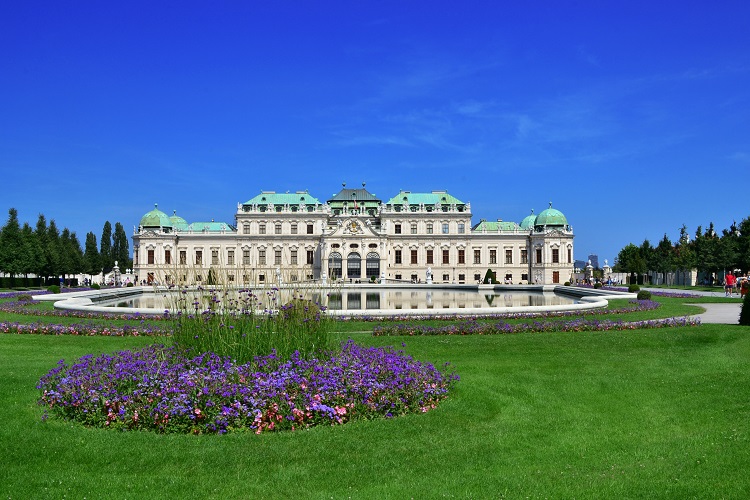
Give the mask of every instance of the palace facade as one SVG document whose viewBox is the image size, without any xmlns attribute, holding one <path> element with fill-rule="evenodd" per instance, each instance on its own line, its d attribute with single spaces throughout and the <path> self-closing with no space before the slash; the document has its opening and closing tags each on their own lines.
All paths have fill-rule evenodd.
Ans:
<svg viewBox="0 0 750 500">
<path fill-rule="evenodd" d="M 234 223 L 216 222 L 188 222 L 175 213 L 170 217 L 156 207 L 143 216 L 133 235 L 134 269 L 138 281 L 183 284 L 227 283 L 242 286 L 301 282 L 426 282 L 430 276 L 433 283 L 478 283 L 491 269 L 498 282 L 548 284 L 570 281 L 573 271 L 573 231 L 565 216 L 551 206 L 536 215 L 532 213 L 519 222 L 481 220 L 473 226 L 470 205 L 443 191 L 420 193 L 403 191 L 384 202 L 363 186 L 357 189 L 344 188 L 324 202 L 305 191 L 286 193 L 265 191 L 237 206 Z"/>
</svg>

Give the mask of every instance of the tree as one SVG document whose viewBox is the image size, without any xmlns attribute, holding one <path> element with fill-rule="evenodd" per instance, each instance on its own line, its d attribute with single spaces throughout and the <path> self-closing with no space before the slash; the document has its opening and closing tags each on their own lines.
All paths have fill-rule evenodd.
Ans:
<svg viewBox="0 0 750 500">
<path fill-rule="evenodd" d="M 66 226 L 63 230 L 60 236 L 60 241 L 59 246 L 60 250 L 59 255 L 59 268 L 58 273 L 63 275 L 64 280 L 68 274 L 73 274 L 73 269 L 74 265 L 73 258 L 73 252 L 70 231 Z"/>
<path fill-rule="evenodd" d="M 101 271 L 102 268 L 95 234 L 92 231 L 86 234 L 85 249 L 83 259 L 83 272 L 90 275 L 98 275 Z"/>
<path fill-rule="evenodd" d="M 70 242 L 72 254 L 71 258 L 72 262 L 72 272 L 75 274 L 79 274 L 83 273 L 84 269 L 84 263 L 83 252 L 81 247 L 80 242 L 75 232 L 70 232 Z"/>
<path fill-rule="evenodd" d="M 55 222 L 54 219 L 51 220 L 47 229 L 47 240 L 45 250 L 49 267 L 49 275 L 57 277 L 62 273 L 62 261 L 61 257 L 62 253 L 62 248 L 60 234 Z"/>
<path fill-rule="evenodd" d="M 750 271 L 750 217 L 749 217 L 742 220 L 738 227 L 739 236 L 738 237 L 738 266 L 745 272 Z"/>
<path fill-rule="evenodd" d="M 662 282 L 666 284 L 672 284 L 667 282 L 667 273 L 674 270 L 674 248 L 672 243 L 665 232 L 663 238 L 654 250 L 654 265 L 653 270 L 662 274 Z"/>
<path fill-rule="evenodd" d="M 630 243 L 620 251 L 617 257 L 615 266 L 616 272 L 622 272 L 629 273 L 633 275 L 640 275 L 646 273 L 646 262 L 641 253 L 641 249 Z"/>
<path fill-rule="evenodd" d="M 33 230 L 29 224 L 25 222 L 21 230 L 21 273 L 28 278 L 28 274 L 36 271 L 36 266 L 39 259 L 38 252 L 38 246 L 36 241 L 36 237 Z"/>
<path fill-rule="evenodd" d="M 36 266 L 35 272 L 38 276 L 46 278 L 50 275 L 51 265 L 49 258 L 48 246 L 49 238 L 47 225 L 45 217 L 43 214 L 39 214 L 39 215 L 35 229 L 35 234 L 37 249 L 38 260 Z"/>
<path fill-rule="evenodd" d="M 21 236 L 21 229 L 18 220 L 17 209 L 11 208 L 8 213 L 9 213 L 8 221 L 2 229 L 0 233 L 0 271 L 7 273 L 12 277 L 22 273 L 22 257 L 20 253 L 22 243 Z"/>
<path fill-rule="evenodd" d="M 132 266 L 129 251 L 128 239 L 125 230 L 120 222 L 116 222 L 113 240 L 112 252 L 113 260 L 116 260 L 121 270 L 130 269 Z"/>
<path fill-rule="evenodd" d="M 114 264 L 114 259 L 112 255 L 112 227 L 110 222 L 106 221 L 103 227 L 102 235 L 100 241 L 100 252 L 99 250 L 101 264 L 105 274 L 110 272 L 113 268 Z"/>
</svg>

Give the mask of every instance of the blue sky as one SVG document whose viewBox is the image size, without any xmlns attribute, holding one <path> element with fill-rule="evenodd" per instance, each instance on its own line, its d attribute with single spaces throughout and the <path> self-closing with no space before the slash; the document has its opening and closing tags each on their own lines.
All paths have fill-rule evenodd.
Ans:
<svg viewBox="0 0 750 500">
<path fill-rule="evenodd" d="M 471 204 L 474 224 L 482 218 L 521 221 L 533 208 L 537 214 L 551 203 L 566 215 L 575 232 L 575 258 L 584 260 L 591 252 L 612 263 L 621 247 L 649 239 L 655 246 L 665 233 L 674 241 L 684 223 L 691 234 L 712 222 L 719 230 L 750 216 L 750 6 L 749 2 L 420 2 L 35 2 L 6 2 L 0 10 L 0 226 L 13 206 L 33 226 L 40 213 L 77 233 L 82 244 L 90 230 L 100 237 L 104 221 L 121 222 L 129 233 L 155 202 L 170 216 L 173 210 L 190 222 L 214 219 L 232 223 L 236 206 L 264 190 L 306 190 L 323 201 L 342 188 L 362 185 L 385 200 L 402 189 L 416 192 L 443 189 Z"/>
</svg>

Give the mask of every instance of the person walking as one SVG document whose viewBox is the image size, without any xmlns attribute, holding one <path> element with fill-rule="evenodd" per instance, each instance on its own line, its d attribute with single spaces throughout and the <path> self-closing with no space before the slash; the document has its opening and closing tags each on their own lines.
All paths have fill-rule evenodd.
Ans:
<svg viewBox="0 0 750 500">
<path fill-rule="evenodd" d="M 731 271 L 725 276 L 725 296 L 732 296 L 733 292 L 736 282 L 736 278 Z"/>
</svg>

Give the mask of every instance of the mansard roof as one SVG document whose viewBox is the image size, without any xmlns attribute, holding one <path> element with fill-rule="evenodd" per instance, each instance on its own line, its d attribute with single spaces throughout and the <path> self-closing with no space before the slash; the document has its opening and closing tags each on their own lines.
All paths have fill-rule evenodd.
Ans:
<svg viewBox="0 0 750 500">
<path fill-rule="evenodd" d="M 399 194 L 390 199 L 387 203 L 389 205 L 401 205 L 405 204 L 414 205 L 434 205 L 438 204 L 445 205 L 465 205 L 464 202 L 451 195 L 446 190 L 437 190 L 430 193 L 415 193 L 408 191 L 401 190 Z"/>
<path fill-rule="evenodd" d="M 375 195 L 366 190 L 363 183 L 362 188 L 357 188 L 355 189 L 343 187 L 339 192 L 333 195 L 333 197 L 328 200 L 329 203 L 334 202 L 349 202 L 353 201 L 362 202 L 375 202 L 379 203 L 382 201 Z"/>
<path fill-rule="evenodd" d="M 302 204 L 307 205 L 312 205 L 321 204 L 321 202 L 306 190 L 304 191 L 297 191 L 294 193 L 277 193 L 274 191 L 263 191 L 243 204 L 246 205 L 266 205 L 270 204 L 277 205 L 298 205 Z"/>
<path fill-rule="evenodd" d="M 500 220 L 496 221 L 488 221 L 483 219 L 478 223 L 472 227 L 472 232 L 490 232 L 511 231 L 515 231 L 522 228 L 518 224 L 512 221 L 504 221 Z"/>
</svg>

